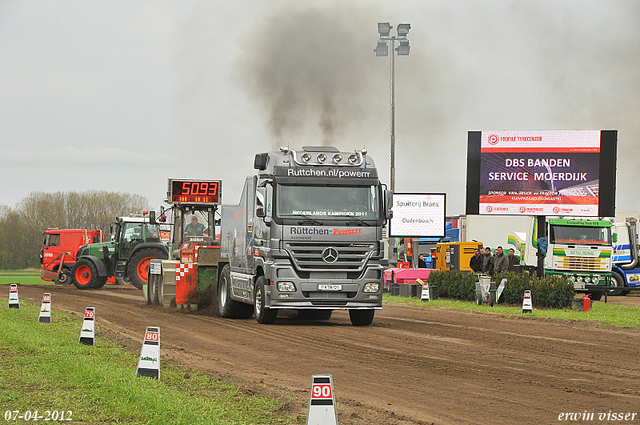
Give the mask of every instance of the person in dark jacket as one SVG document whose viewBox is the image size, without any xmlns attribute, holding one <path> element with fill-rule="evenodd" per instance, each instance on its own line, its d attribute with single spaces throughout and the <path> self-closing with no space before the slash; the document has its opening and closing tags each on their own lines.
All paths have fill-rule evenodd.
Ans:
<svg viewBox="0 0 640 425">
<path fill-rule="evenodd" d="M 418 268 L 427 268 L 426 262 L 424 259 L 424 255 L 422 254 L 420 254 L 418 258 Z"/>
<path fill-rule="evenodd" d="M 482 270 L 484 274 L 487 274 L 491 276 L 494 274 L 494 263 L 492 253 L 490 248 L 489 247 L 485 247 L 483 257 L 483 268 Z"/>
<path fill-rule="evenodd" d="M 494 258 L 494 273 L 500 273 L 508 271 L 509 261 L 506 255 L 505 255 L 501 246 L 497 246 Z"/>
<path fill-rule="evenodd" d="M 479 249 L 474 249 L 474 255 L 471 257 L 469 265 L 473 272 L 480 273 L 482 272 L 483 268 L 483 257 L 481 254 Z"/>
<path fill-rule="evenodd" d="M 509 250 L 508 261 L 509 259 L 508 271 L 515 271 L 515 266 L 520 264 L 520 262 L 519 258 L 515 257 L 515 251 L 512 247 Z"/>
</svg>

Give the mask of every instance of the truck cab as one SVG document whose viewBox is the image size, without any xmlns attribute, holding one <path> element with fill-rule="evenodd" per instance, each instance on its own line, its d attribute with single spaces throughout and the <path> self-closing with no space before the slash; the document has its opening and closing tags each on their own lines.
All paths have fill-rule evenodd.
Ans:
<svg viewBox="0 0 640 425">
<path fill-rule="evenodd" d="M 40 254 L 41 270 L 41 279 L 48 281 L 53 281 L 57 284 L 68 284 L 72 283 L 72 277 L 71 272 L 76 260 L 76 256 L 80 247 L 93 243 L 99 243 L 103 241 L 103 233 L 101 230 L 81 229 L 47 229 L 43 234 L 43 242 Z"/>
<path fill-rule="evenodd" d="M 384 243 L 382 229 L 390 215 L 391 195 L 380 182 L 373 160 L 362 149 L 348 153 L 329 146 L 313 146 L 295 150 L 283 147 L 280 152 L 269 152 L 255 155 L 254 166 L 258 173 L 247 178 L 239 205 L 222 205 L 221 254 L 225 260 L 220 264 L 219 306 L 222 317 L 250 316 L 254 312 L 259 323 L 273 323 L 279 309 L 297 309 L 300 315 L 329 318 L 333 309 L 348 309 L 353 325 L 367 325 L 371 323 L 376 309 L 380 309 L 382 305 Z"/>
</svg>

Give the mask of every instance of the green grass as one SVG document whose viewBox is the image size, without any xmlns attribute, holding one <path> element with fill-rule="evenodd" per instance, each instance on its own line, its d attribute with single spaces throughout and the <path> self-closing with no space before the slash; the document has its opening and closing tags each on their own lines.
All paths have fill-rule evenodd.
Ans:
<svg viewBox="0 0 640 425">
<path fill-rule="evenodd" d="M 2 415 L 8 410 L 29 411 L 44 415 L 46 410 L 71 411 L 73 423 L 184 424 L 285 424 L 297 423 L 285 413 L 286 404 L 257 394 L 246 394 L 234 384 L 209 377 L 201 373 L 161 363 L 161 380 L 135 377 L 139 353 L 132 353 L 113 341 L 98 337 L 95 346 L 86 346 L 78 343 L 82 320 L 53 311 L 51 324 L 37 323 L 39 308 L 23 301 L 19 309 L 0 308 L 0 411 Z"/>
<path fill-rule="evenodd" d="M 593 303 L 590 311 L 586 312 L 567 309 L 546 309 L 534 308 L 532 313 L 526 313 L 526 315 L 536 317 L 556 319 L 581 320 L 590 320 L 621 327 L 640 327 L 640 307 L 632 307 L 613 305 L 602 301 Z M 509 306 L 500 304 L 492 307 L 476 304 L 471 302 L 447 299 L 440 299 L 426 302 L 416 298 L 401 297 L 384 294 L 382 302 L 391 303 L 404 303 L 416 305 L 426 308 L 431 308 L 435 307 L 505 314 L 510 315 L 523 315 L 521 306 Z"/>
<path fill-rule="evenodd" d="M 41 279 L 40 274 L 40 269 L 36 270 L 0 270 L 0 284 L 20 283 L 25 285 L 38 284 L 49 284 L 53 285 L 55 283 Z"/>
</svg>

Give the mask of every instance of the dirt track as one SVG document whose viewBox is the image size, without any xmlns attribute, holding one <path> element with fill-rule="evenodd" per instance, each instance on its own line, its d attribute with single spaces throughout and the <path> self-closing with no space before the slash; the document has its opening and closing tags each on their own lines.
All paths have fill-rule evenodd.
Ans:
<svg viewBox="0 0 640 425">
<path fill-rule="evenodd" d="M 387 304 L 377 315 L 372 326 L 361 328 L 351 326 L 347 312 L 335 311 L 331 320 L 323 322 L 301 321 L 292 313 L 280 315 L 275 325 L 258 325 L 255 320 L 232 320 L 198 314 L 188 314 L 172 309 L 146 305 L 140 292 L 131 287 L 107 286 L 100 290 L 81 291 L 69 286 L 19 286 L 20 299 L 38 304 L 44 292 L 52 292 L 53 321 L 57 310 L 81 315 L 87 305 L 96 307 L 97 325 L 128 338 L 132 350 L 139 350 L 145 326 L 161 327 L 162 359 L 240 382 L 249 391 L 266 391 L 273 395 L 291 398 L 288 407 L 293 416 L 306 414 L 311 374 L 333 374 L 340 424 L 536 424 L 556 422 L 562 412 L 593 412 L 597 423 L 598 413 L 640 413 L 640 330 L 584 322 L 549 320 Z M 8 295 L 8 285 L 0 285 L 0 293 Z M 640 423 L 639 414 L 633 423 Z"/>
</svg>

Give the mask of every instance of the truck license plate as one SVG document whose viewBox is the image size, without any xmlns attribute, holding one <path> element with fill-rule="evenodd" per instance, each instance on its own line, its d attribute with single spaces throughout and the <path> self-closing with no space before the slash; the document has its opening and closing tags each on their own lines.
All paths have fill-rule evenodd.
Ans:
<svg viewBox="0 0 640 425">
<path fill-rule="evenodd" d="M 342 285 L 319 284 L 318 284 L 318 291 L 341 291 L 342 289 Z"/>
</svg>

